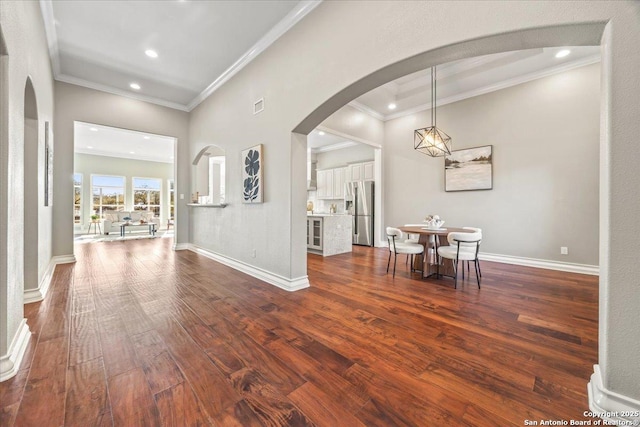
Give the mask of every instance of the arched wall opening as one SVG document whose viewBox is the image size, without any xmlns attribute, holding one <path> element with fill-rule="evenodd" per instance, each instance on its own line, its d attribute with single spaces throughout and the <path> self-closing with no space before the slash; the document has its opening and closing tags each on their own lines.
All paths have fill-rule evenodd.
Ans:
<svg viewBox="0 0 640 427">
<path fill-rule="evenodd" d="M 40 185 L 41 178 L 45 173 L 39 166 L 40 149 L 39 145 L 39 125 L 37 101 L 32 81 L 28 78 L 25 86 L 24 95 L 24 186 L 23 194 L 24 198 L 24 256 L 23 260 L 24 270 L 24 289 L 26 293 L 38 289 L 38 233 L 39 227 L 38 220 Z"/>
<path fill-rule="evenodd" d="M 306 135 L 319 126 L 330 116 L 351 101 L 377 87 L 404 76 L 437 65 L 457 60 L 508 51 L 561 46 L 589 46 L 600 45 L 606 22 L 589 23 L 527 29 L 469 40 L 433 49 L 387 65 L 350 84 L 326 100 L 307 115 L 292 131 L 292 153 L 295 157 L 297 153 L 306 150 L 307 140 Z M 306 235 L 301 232 L 305 229 L 302 215 L 293 215 L 292 235 L 297 237 L 292 240 L 292 271 L 306 274 Z M 292 201 L 294 206 L 304 206 L 303 202 L 306 196 L 301 190 L 293 194 Z M 301 179 L 295 165 L 304 161 L 294 162 L 292 172 L 294 181 Z M 384 194 L 384 166 L 382 166 L 381 174 L 382 190 Z M 610 142 L 602 140 L 600 146 L 606 146 Z M 384 224 L 384 210 L 379 221 Z M 600 114 L 609 114 L 605 110 Z"/>
</svg>

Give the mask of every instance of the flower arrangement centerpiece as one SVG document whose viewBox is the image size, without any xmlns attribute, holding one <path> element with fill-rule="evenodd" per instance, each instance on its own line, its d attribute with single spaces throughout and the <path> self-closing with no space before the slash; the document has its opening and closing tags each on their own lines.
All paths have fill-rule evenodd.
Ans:
<svg viewBox="0 0 640 427">
<path fill-rule="evenodd" d="M 443 225 L 445 221 L 440 219 L 439 215 L 427 215 L 425 218 L 425 224 L 426 222 L 428 228 L 438 229 L 439 228 Z"/>
</svg>

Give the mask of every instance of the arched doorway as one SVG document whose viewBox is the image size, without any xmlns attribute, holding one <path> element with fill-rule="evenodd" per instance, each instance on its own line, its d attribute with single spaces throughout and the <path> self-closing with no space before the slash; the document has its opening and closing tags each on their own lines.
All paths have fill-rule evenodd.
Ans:
<svg viewBox="0 0 640 427">
<path fill-rule="evenodd" d="M 605 27 L 605 23 L 597 24 L 589 23 L 567 26 L 534 28 L 494 35 L 452 44 L 426 51 L 387 65 L 352 83 L 338 91 L 310 112 L 292 131 L 292 154 L 300 153 L 307 143 L 306 135 L 319 126 L 329 117 L 351 101 L 377 87 L 404 76 L 436 65 L 467 58 L 516 50 L 572 45 L 599 45 Z M 307 235 L 300 235 L 292 241 L 292 270 L 301 276 L 306 274 L 306 259 L 304 255 L 303 247 Z M 293 197 L 293 205 L 302 205 L 303 194 L 296 191 Z M 292 230 L 305 229 L 293 223 Z M 293 162 L 304 163 L 302 159 Z M 295 170 L 291 172 L 295 175 Z"/>
<path fill-rule="evenodd" d="M 37 291 L 39 285 L 38 280 L 38 218 L 40 178 L 44 172 L 39 166 L 43 162 L 39 162 L 39 125 L 37 103 L 35 92 L 32 81 L 28 77 L 24 92 L 24 220 L 24 290 L 26 296 L 32 291 Z"/>
</svg>

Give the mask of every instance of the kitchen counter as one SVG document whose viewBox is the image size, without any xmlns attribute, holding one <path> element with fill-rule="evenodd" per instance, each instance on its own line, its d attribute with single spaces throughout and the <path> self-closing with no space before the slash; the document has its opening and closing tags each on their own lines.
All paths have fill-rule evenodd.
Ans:
<svg viewBox="0 0 640 427">
<path fill-rule="evenodd" d="M 307 214 L 308 237 L 307 242 L 308 251 L 314 253 L 324 256 L 329 256 L 352 251 L 352 216 L 347 214 Z"/>
</svg>

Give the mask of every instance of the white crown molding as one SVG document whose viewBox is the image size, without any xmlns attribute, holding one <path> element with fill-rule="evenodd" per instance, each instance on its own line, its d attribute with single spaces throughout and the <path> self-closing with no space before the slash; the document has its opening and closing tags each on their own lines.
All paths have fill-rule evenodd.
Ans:
<svg viewBox="0 0 640 427">
<path fill-rule="evenodd" d="M 578 60 L 542 70 L 522 75 L 493 84 L 477 88 L 473 90 L 457 94 L 453 96 L 437 100 L 436 107 L 460 101 L 507 88 L 567 71 L 596 63 L 600 62 L 600 55 L 596 54 Z M 403 117 L 423 111 L 429 110 L 432 106 L 429 102 L 404 111 L 384 116 L 382 120 L 387 121 Z"/>
<path fill-rule="evenodd" d="M 303 289 L 309 287 L 309 281 L 307 275 L 294 279 L 290 279 L 268 271 L 228 257 L 213 252 L 193 244 L 189 244 L 189 250 L 199 254 L 244 273 L 270 284 L 291 292 Z"/>
<path fill-rule="evenodd" d="M 318 6 L 323 0 L 302 0 L 277 24 L 233 64 L 219 76 L 202 92 L 189 103 L 187 107 L 187 111 L 191 111 L 242 69 L 252 61 L 261 53 Z"/>
<path fill-rule="evenodd" d="M 111 157 L 118 158 L 123 158 L 135 160 L 155 162 L 160 163 L 165 163 L 172 164 L 175 162 L 173 160 L 169 160 L 159 159 L 155 157 L 143 155 L 132 155 L 124 152 L 122 153 L 116 153 L 99 150 L 91 149 L 81 147 L 75 149 L 75 153 L 85 154 L 90 155 Z"/>
<path fill-rule="evenodd" d="M 16 375 L 19 369 L 30 339 L 31 333 L 25 319 L 22 319 L 15 336 L 13 338 L 6 354 L 0 357 L 0 382 L 7 380 Z"/>
<path fill-rule="evenodd" d="M 480 260 L 502 263 L 516 265 L 561 271 L 591 275 L 599 275 L 599 267 L 594 265 L 590 265 L 553 261 L 505 255 L 485 253 L 480 252 L 478 256 Z"/>
<path fill-rule="evenodd" d="M 92 82 L 79 78 L 63 74 L 61 74 L 56 77 L 57 81 L 68 83 L 100 91 L 133 99 L 158 105 L 178 110 L 187 112 L 189 111 L 185 105 L 180 104 L 156 98 L 133 93 L 128 91 L 97 83 Z"/>
<path fill-rule="evenodd" d="M 57 256 L 52 257 L 42 278 L 37 289 L 24 290 L 24 296 L 23 303 L 27 304 L 41 301 L 45 298 L 50 286 L 56 265 L 76 262 L 75 256 L 72 253 L 71 255 Z"/>
<path fill-rule="evenodd" d="M 52 0 L 40 0 L 40 8 L 44 23 L 45 33 L 47 41 L 52 69 L 55 80 L 61 74 L 61 70 L 59 56 L 59 50 L 55 25 L 55 18 L 53 10 Z"/>
<path fill-rule="evenodd" d="M 599 365 L 596 364 L 592 375 L 587 387 L 588 391 L 588 396 L 589 408 L 594 414 L 613 423 L 609 425 L 638 425 L 632 422 L 640 420 L 640 416 L 631 416 L 625 417 L 621 414 L 636 414 L 640 413 L 640 401 L 625 396 L 607 389 L 604 385 Z"/>
<path fill-rule="evenodd" d="M 382 121 L 386 120 L 384 115 L 383 115 L 379 113 L 373 109 L 355 100 L 353 100 L 346 104 L 354 108 L 375 118 Z"/>
<path fill-rule="evenodd" d="M 320 130 L 334 135 L 340 137 L 347 139 L 370 146 L 376 148 L 383 148 L 380 144 L 364 139 L 347 134 L 322 125 L 321 125 L 316 128 L 316 130 Z"/>
<path fill-rule="evenodd" d="M 314 148 L 310 149 L 312 153 L 320 153 L 332 151 L 347 148 L 358 145 L 356 142 L 350 141 L 347 141 L 343 142 L 330 145 Z"/>
</svg>

